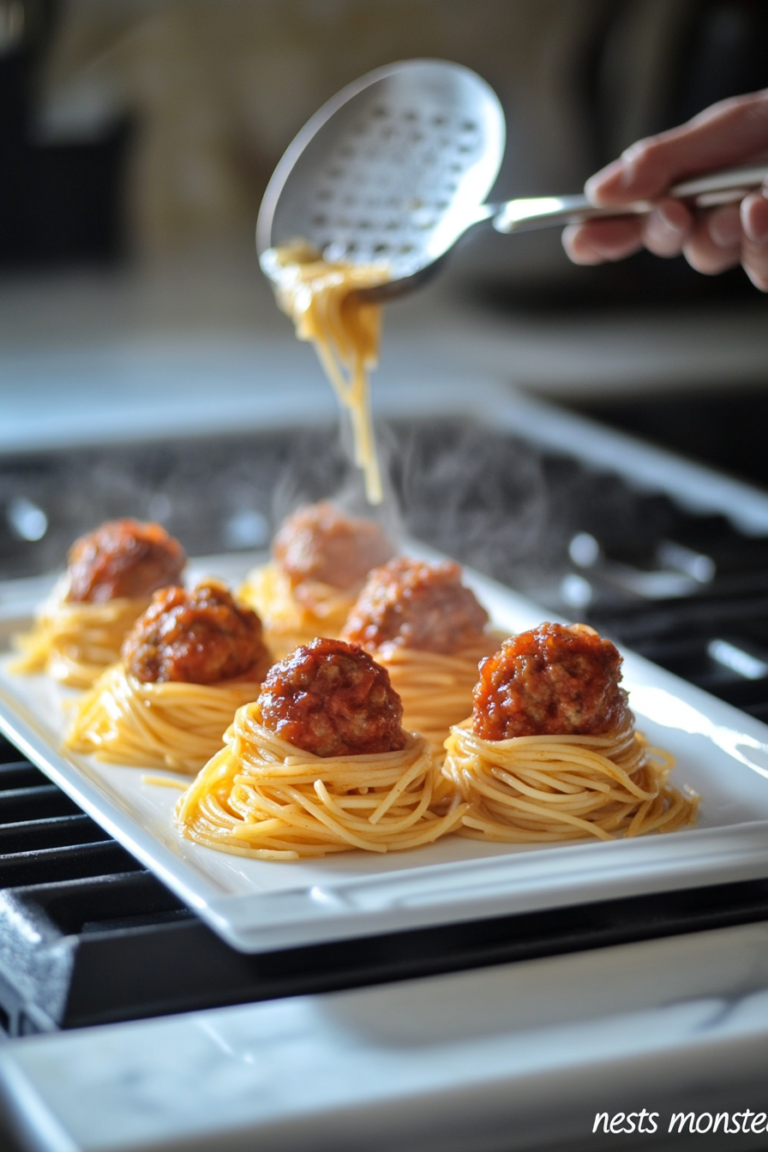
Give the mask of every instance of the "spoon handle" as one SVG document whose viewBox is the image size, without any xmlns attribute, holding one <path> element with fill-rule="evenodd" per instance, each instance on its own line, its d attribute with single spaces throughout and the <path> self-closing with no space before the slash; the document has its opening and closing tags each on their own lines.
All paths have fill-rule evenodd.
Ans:
<svg viewBox="0 0 768 1152">
<path fill-rule="evenodd" d="M 493 224 L 497 231 L 507 233 L 578 222 L 598 218 L 645 214 L 652 210 L 653 202 L 640 201 L 622 206 L 606 207 L 595 207 L 582 195 L 566 196 L 517 199 L 493 207 Z M 768 165 L 757 165 L 716 172 L 679 183 L 666 192 L 668 196 L 689 202 L 694 206 L 704 208 L 738 201 L 768 180 Z"/>
</svg>

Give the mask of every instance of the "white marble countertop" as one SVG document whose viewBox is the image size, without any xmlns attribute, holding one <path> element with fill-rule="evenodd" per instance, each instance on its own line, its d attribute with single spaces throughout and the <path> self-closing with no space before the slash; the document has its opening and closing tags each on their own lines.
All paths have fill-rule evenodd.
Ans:
<svg viewBox="0 0 768 1152">
<path fill-rule="evenodd" d="M 256 1148 L 310 1152 L 364 1148 L 455 1152 L 503 1147 L 506 1151 L 588 1146 L 596 1111 L 655 1110 L 660 1139 L 673 1111 L 692 1108 L 698 1113 L 738 1107 L 766 1110 L 764 1070 L 768 1049 L 768 925 L 757 924 L 336 994 L 291 999 L 12 1041 L 0 1050 L 0 1090 L 22 1127 L 27 1147 L 46 1152 L 169 1152 L 175 1150 L 230 1152 Z M 737 1147 L 757 1147 L 746 1137 Z"/>
</svg>

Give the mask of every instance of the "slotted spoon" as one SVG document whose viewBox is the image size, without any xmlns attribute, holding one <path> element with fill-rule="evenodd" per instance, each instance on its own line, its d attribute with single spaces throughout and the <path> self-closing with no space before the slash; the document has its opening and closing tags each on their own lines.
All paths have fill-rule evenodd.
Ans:
<svg viewBox="0 0 768 1152">
<path fill-rule="evenodd" d="M 365 290 L 370 297 L 387 298 L 417 287 L 463 234 L 475 224 L 490 219 L 499 232 L 508 233 L 602 217 L 647 213 L 653 205 L 643 201 L 617 209 L 595 208 L 581 195 L 518 199 L 492 205 L 484 202 L 497 176 L 504 153 L 505 125 L 503 110 L 493 90 L 478 75 L 463 66 L 439 60 L 409 60 L 377 69 L 343 89 L 317 112 L 295 138 L 275 170 L 264 197 L 257 225 L 257 248 L 260 259 L 267 250 L 303 238 L 330 260 L 357 263 L 385 262 L 391 277 L 385 285 Z M 674 186 L 667 194 L 701 207 L 738 200 L 768 177 L 766 165 L 717 172 Z M 268 260 L 261 263 L 268 274 Z"/>
</svg>

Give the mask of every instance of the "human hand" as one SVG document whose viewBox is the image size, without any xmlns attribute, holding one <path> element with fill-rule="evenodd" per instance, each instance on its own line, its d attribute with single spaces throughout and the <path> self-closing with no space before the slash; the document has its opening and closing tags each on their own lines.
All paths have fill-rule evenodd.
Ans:
<svg viewBox="0 0 768 1152">
<path fill-rule="evenodd" d="M 683 253 L 691 266 L 703 274 L 714 275 L 741 263 L 755 287 L 768 292 L 768 186 L 747 195 L 740 204 L 729 204 L 704 210 L 693 208 L 662 194 L 681 179 L 731 166 L 740 166 L 768 159 L 768 89 L 716 103 L 682 126 L 633 144 L 617 159 L 590 178 L 584 189 L 589 200 L 597 206 L 621 206 L 636 200 L 654 200 L 655 208 L 646 216 L 594 220 L 566 227 L 562 239 L 568 256 L 577 264 L 588 265 L 620 260 L 644 247 L 660 257 L 672 257 Z"/>
</svg>

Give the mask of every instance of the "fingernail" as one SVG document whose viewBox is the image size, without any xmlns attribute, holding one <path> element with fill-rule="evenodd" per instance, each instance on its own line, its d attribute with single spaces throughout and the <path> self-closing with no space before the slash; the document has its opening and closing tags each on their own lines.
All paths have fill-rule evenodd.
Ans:
<svg viewBox="0 0 768 1152">
<path fill-rule="evenodd" d="M 747 206 L 747 210 L 742 212 L 742 221 L 745 232 L 750 241 L 761 245 L 768 242 L 768 204 L 763 200 L 751 206 Z"/>
<path fill-rule="evenodd" d="M 646 226 L 646 233 L 651 241 L 660 245 L 664 245 L 679 241 L 685 230 L 667 216 L 663 208 L 658 207 L 649 214 Z"/>
<path fill-rule="evenodd" d="M 740 215 L 737 209 L 728 209 L 717 213 L 711 219 L 708 230 L 713 241 L 717 246 L 726 249 L 731 249 L 738 246 L 741 240 L 742 230 Z"/>
<path fill-rule="evenodd" d="M 621 174 L 621 183 L 623 187 L 630 187 L 635 183 L 636 175 L 637 161 L 639 157 L 640 151 L 637 145 L 633 145 L 622 153 L 621 162 L 622 171 Z"/>
<path fill-rule="evenodd" d="M 623 164 L 621 160 L 612 162 L 588 179 L 585 185 L 585 194 L 589 200 L 599 202 L 600 195 L 605 186 L 618 182 L 623 187 Z"/>
<path fill-rule="evenodd" d="M 749 222 L 745 228 L 748 238 L 753 242 L 762 245 L 768 243 L 768 224 L 763 228 L 757 228 Z"/>
</svg>

